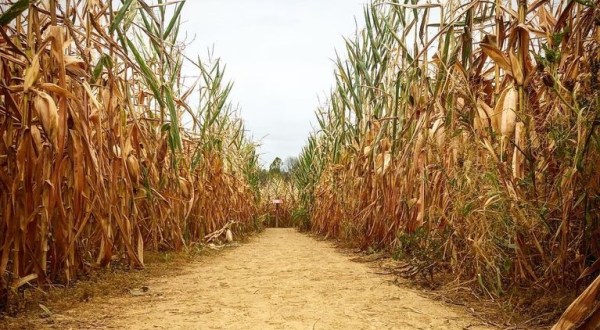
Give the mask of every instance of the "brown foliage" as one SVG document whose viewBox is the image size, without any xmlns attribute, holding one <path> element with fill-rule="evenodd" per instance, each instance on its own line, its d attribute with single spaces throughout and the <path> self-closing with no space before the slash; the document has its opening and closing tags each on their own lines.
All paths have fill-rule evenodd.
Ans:
<svg viewBox="0 0 600 330">
<path fill-rule="evenodd" d="M 82 272 L 120 260 L 133 267 L 144 267 L 144 249 L 180 249 L 202 239 L 205 235 L 222 227 L 230 221 L 237 221 L 237 231 L 247 230 L 257 214 L 255 195 L 242 172 L 236 169 L 227 169 L 224 164 L 226 157 L 241 157 L 236 150 L 207 146 L 207 138 L 189 130 L 179 129 L 175 132 L 164 129 L 165 124 L 174 125 L 180 121 L 181 109 L 175 117 L 165 118 L 163 109 L 157 110 L 159 99 L 148 90 L 147 75 L 120 44 L 115 33 L 108 29 L 117 14 L 101 1 L 67 2 L 66 9 L 51 1 L 43 4 L 30 3 L 27 9 L 8 24 L 1 26 L 0 51 L 0 283 L 5 300 L 9 291 L 34 281 L 42 285 L 55 282 L 69 282 Z M 179 109 L 186 108 L 186 94 L 174 95 Z M 226 142 L 233 138 L 227 129 L 222 129 L 220 138 Z M 176 148 L 178 136 L 183 136 L 182 148 Z M 1 5 L 3 13 L 8 10 L 9 4 Z M 180 72 L 172 72 L 178 82 Z M 110 64 L 103 58 L 109 54 Z"/>
</svg>

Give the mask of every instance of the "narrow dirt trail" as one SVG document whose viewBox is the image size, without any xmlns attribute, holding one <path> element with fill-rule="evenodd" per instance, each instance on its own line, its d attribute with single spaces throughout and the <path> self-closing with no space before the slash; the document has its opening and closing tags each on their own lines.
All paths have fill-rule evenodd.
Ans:
<svg viewBox="0 0 600 330">
<path fill-rule="evenodd" d="M 182 274 L 171 278 L 160 278 L 148 283 L 150 295 L 113 298 L 103 301 L 97 299 L 57 316 L 51 328 L 72 329 L 466 329 L 485 329 L 480 322 L 461 311 L 421 296 L 416 291 L 391 284 L 391 277 L 374 274 L 374 270 L 363 264 L 350 261 L 348 257 L 336 252 L 330 243 L 316 241 L 291 229 L 269 229 L 249 243 L 224 252 L 210 262 L 190 264 Z"/>
</svg>

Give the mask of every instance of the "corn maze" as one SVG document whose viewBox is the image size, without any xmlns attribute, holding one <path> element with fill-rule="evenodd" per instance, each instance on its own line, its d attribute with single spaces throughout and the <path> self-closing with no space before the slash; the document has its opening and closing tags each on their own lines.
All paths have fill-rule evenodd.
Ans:
<svg viewBox="0 0 600 330">
<path fill-rule="evenodd" d="M 186 1 L 108 0 L 2 0 L 0 6 L 0 310 L 7 309 L 26 287 L 46 290 L 56 284 L 69 285 L 85 275 L 118 264 L 134 269 L 144 268 L 144 251 L 185 251 L 225 233 L 236 237 L 259 231 L 280 215 L 284 226 L 290 225 L 361 250 L 386 251 L 411 264 L 410 274 L 447 274 L 458 283 L 467 283 L 481 299 L 501 299 L 523 290 L 537 297 L 554 292 L 575 292 L 578 297 L 559 319 L 545 320 L 557 329 L 593 329 L 600 325 L 600 110 L 600 3 L 590 0 L 501 0 L 445 1 L 375 0 L 363 8 L 364 27 L 345 39 L 345 48 L 335 60 L 335 82 L 327 99 L 316 111 L 316 126 L 287 176 L 261 177 L 259 144 L 250 137 L 230 96 L 233 85 L 225 77 L 224 64 L 216 57 L 186 57 L 181 15 Z M 274 198 L 286 201 L 274 216 Z"/>
</svg>

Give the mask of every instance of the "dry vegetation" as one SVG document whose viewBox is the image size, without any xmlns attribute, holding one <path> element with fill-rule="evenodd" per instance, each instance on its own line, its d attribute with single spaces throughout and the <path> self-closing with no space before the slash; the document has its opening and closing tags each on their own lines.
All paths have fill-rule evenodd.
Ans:
<svg viewBox="0 0 600 330">
<path fill-rule="evenodd" d="M 20 1 L 4 1 L 0 6 L 0 232 L 0 310 L 22 288 L 34 284 L 45 287 L 52 283 L 67 283 L 95 268 L 108 266 L 116 262 L 137 268 L 144 266 L 144 250 L 180 250 L 202 241 L 205 236 L 229 224 L 238 233 L 253 229 L 259 206 L 256 174 L 258 168 L 255 147 L 245 136 L 242 124 L 228 100 L 231 85 L 223 81 L 223 70 L 218 61 L 184 58 L 184 44 L 178 39 L 183 1 L 147 3 L 141 0 L 126 0 L 119 4 L 111 0 L 63 1 Z M 183 76 L 184 67 L 186 72 L 196 72 L 196 76 Z"/>
<path fill-rule="evenodd" d="M 288 178 L 279 173 L 272 173 L 264 183 L 260 185 L 261 207 L 261 214 L 265 215 L 264 225 L 268 227 L 294 227 L 293 214 L 295 208 L 297 204 L 297 188 L 292 184 Z M 280 200 L 283 202 L 277 205 L 273 204 L 273 200 Z"/>
<path fill-rule="evenodd" d="M 260 226 L 259 215 L 272 212 L 271 198 L 283 198 L 282 219 L 326 236 L 341 239 L 363 249 L 388 248 L 412 263 L 411 272 L 448 273 L 457 281 L 476 288 L 478 295 L 492 299 L 530 290 L 535 297 L 588 287 L 558 322 L 557 329 L 600 324 L 600 176 L 597 166 L 600 160 L 600 5 L 594 0 L 560 0 L 389 1 L 377 0 L 364 10 L 366 28 L 347 41 L 347 60 L 337 60 L 336 81 L 328 102 L 317 113 L 320 129 L 310 137 L 293 172 L 293 187 L 279 175 L 261 185 L 255 146 L 244 134 L 243 125 L 228 100 L 231 85 L 224 81 L 220 61 L 185 58 L 183 42 L 179 39 L 180 17 L 185 1 L 101 0 L 13 0 L 0 3 L 0 295 L 0 310 L 23 288 L 34 285 L 44 288 L 53 283 L 68 283 L 91 270 L 117 263 L 135 268 L 144 266 L 144 250 L 181 250 L 231 228 L 236 235 Z"/>
<path fill-rule="evenodd" d="M 587 286 L 600 271 L 600 133 L 600 7 L 597 1 L 529 1 L 523 0 L 415 2 L 417 1 L 377 1 L 365 9 L 366 28 L 347 42 L 347 60 L 337 60 L 336 80 L 328 102 L 317 113 L 320 129 L 311 136 L 300 157 L 295 179 L 300 191 L 301 211 L 309 215 L 302 224 L 318 233 L 350 242 L 361 248 L 389 248 L 416 265 L 413 271 L 434 272 L 441 270 L 451 273 L 456 281 L 477 287 L 478 294 L 492 299 L 530 290 L 536 297 Z M 600 315 L 599 284 L 596 279 L 578 313 L 568 316 L 572 322 L 581 322 L 595 311 L 596 321 L 591 318 L 585 323 L 592 328 Z"/>
</svg>

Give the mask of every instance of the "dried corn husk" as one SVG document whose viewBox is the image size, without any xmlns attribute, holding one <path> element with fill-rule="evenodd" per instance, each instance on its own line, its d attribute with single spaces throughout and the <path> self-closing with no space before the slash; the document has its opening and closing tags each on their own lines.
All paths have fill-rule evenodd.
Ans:
<svg viewBox="0 0 600 330">
<path fill-rule="evenodd" d="M 438 118 L 434 123 L 432 127 L 429 132 L 429 137 L 434 144 L 439 148 L 440 147 L 444 144 L 446 136 L 445 128 L 444 126 L 444 122 L 442 118 Z"/>
<path fill-rule="evenodd" d="M 184 197 L 186 198 L 190 198 L 191 194 L 191 183 L 186 179 L 182 177 L 179 177 L 179 184 L 182 191 Z"/>
<path fill-rule="evenodd" d="M 46 93 L 42 92 L 38 92 L 34 99 L 33 103 L 42 124 L 42 126 L 50 142 L 56 147 L 58 144 L 58 131 L 59 125 L 58 110 L 56 105 L 52 97 Z"/>
<path fill-rule="evenodd" d="M 35 148 L 36 148 L 36 152 L 39 154 L 41 151 L 43 147 L 43 141 L 40 130 L 37 126 L 38 125 L 35 125 L 31 126 L 31 135 L 33 139 Z"/>
<path fill-rule="evenodd" d="M 511 86 L 507 91 L 502 103 L 501 121 L 501 125 L 500 130 L 502 135 L 506 137 L 512 136 L 514 134 L 516 121 L 517 116 L 516 113 L 518 106 L 518 93 L 515 87 Z"/>
<path fill-rule="evenodd" d="M 136 157 L 132 154 L 131 154 L 126 158 L 127 168 L 128 172 L 132 181 L 136 183 L 139 182 L 140 174 L 140 168 L 139 163 Z"/>
<path fill-rule="evenodd" d="M 66 70 L 70 73 L 79 77 L 89 77 L 89 75 L 86 70 L 86 66 L 84 61 L 81 59 L 75 56 L 66 55 L 64 56 L 65 66 Z"/>
<path fill-rule="evenodd" d="M 377 175 L 381 175 L 385 174 L 391 163 L 391 158 L 392 160 L 391 154 L 388 152 L 384 153 L 381 153 L 376 156 L 376 173 Z"/>
<path fill-rule="evenodd" d="M 24 92 L 28 92 L 31 87 L 35 84 L 38 79 L 40 75 L 40 70 L 39 55 L 35 54 L 32 59 L 30 65 L 26 68 L 25 73 L 23 86 L 24 88 Z"/>
<path fill-rule="evenodd" d="M 474 126 L 476 130 L 483 131 L 487 130 L 487 128 L 491 126 L 493 132 L 499 133 L 500 129 L 501 111 L 496 111 L 492 108 L 483 100 L 479 99 L 477 102 L 477 116 L 474 120 Z"/>
<path fill-rule="evenodd" d="M 113 154 L 115 157 L 120 158 L 122 154 L 121 149 L 118 145 L 114 144 L 112 148 Z"/>
</svg>

